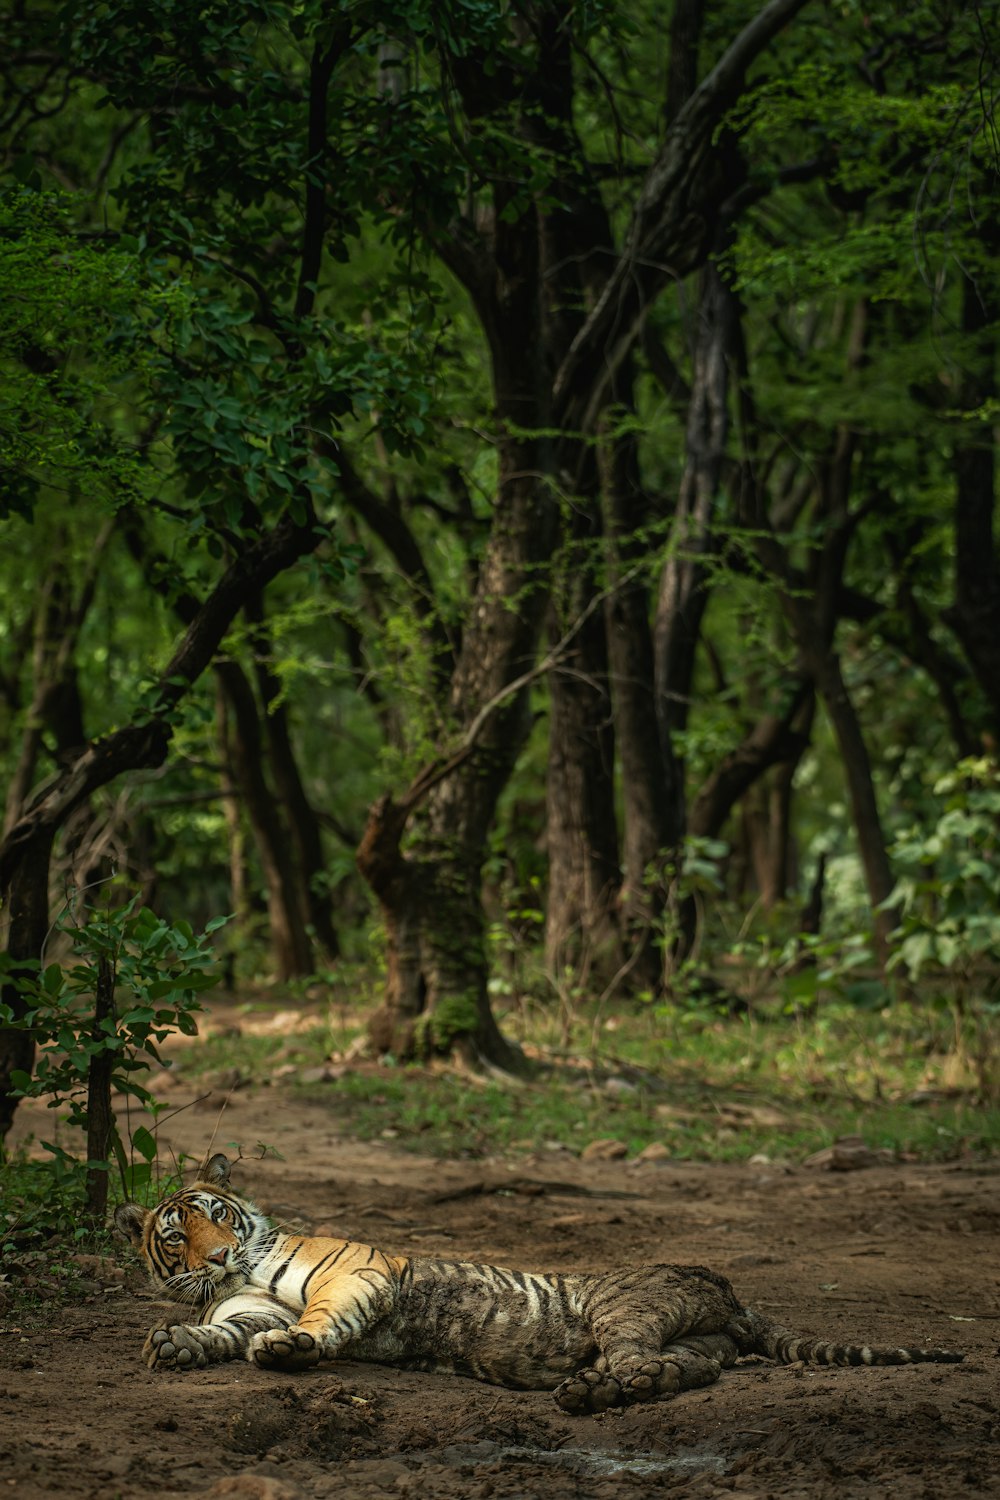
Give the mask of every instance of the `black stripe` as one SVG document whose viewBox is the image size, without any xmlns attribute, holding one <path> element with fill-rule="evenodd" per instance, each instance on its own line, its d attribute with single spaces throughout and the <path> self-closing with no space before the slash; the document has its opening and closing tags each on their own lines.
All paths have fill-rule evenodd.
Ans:
<svg viewBox="0 0 1000 1500">
<path fill-rule="evenodd" d="M 349 1242 L 345 1242 L 336 1253 L 326 1256 L 311 1269 L 305 1279 L 300 1290 L 304 1300 L 308 1302 L 308 1289 L 316 1275 L 327 1267 L 335 1264 L 350 1247 Z"/>
<path fill-rule="evenodd" d="M 305 1247 L 301 1243 L 281 1264 L 272 1277 L 268 1287 L 269 1293 L 273 1295 L 279 1283 L 286 1273 L 289 1267 L 299 1253 Z"/>
</svg>

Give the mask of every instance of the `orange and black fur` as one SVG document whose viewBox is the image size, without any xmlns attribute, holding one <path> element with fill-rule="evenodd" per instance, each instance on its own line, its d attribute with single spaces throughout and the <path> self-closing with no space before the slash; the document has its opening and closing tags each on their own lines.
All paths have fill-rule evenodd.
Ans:
<svg viewBox="0 0 1000 1500">
<path fill-rule="evenodd" d="M 142 1353 L 150 1369 L 190 1369 L 242 1357 L 280 1371 L 307 1369 L 324 1360 L 343 1359 L 462 1374 L 507 1387 L 553 1390 L 559 1406 L 571 1413 L 599 1411 L 712 1383 L 741 1356 L 760 1355 L 782 1363 L 873 1365 L 959 1361 L 963 1355 L 940 1349 L 878 1348 L 800 1338 L 741 1305 L 727 1279 L 701 1267 L 660 1265 L 603 1274 L 537 1274 L 469 1263 L 389 1255 L 357 1242 L 286 1234 L 274 1228 L 254 1205 L 228 1191 L 230 1163 L 216 1154 L 191 1188 L 171 1195 L 151 1211 L 129 1202 L 116 1210 L 115 1225 L 142 1251 L 155 1284 L 178 1300 L 202 1308 L 201 1322 L 153 1329 Z"/>
</svg>

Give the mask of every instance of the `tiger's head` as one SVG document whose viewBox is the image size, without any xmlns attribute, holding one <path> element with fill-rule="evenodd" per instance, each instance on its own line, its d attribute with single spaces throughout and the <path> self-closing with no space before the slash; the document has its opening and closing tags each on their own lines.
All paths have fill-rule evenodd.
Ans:
<svg viewBox="0 0 1000 1500">
<path fill-rule="evenodd" d="M 201 1305 L 238 1291 L 248 1280 L 250 1271 L 274 1234 L 260 1210 L 226 1190 L 230 1174 L 230 1162 L 219 1152 L 200 1169 L 198 1180 L 189 1188 L 175 1192 L 151 1210 L 131 1201 L 120 1205 L 115 1212 L 114 1226 L 142 1253 L 155 1286 L 180 1302 Z"/>
</svg>

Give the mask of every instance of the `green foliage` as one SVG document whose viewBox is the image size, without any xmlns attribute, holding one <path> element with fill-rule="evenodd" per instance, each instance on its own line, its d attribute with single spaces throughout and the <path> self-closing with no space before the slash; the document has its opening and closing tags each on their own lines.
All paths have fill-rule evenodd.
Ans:
<svg viewBox="0 0 1000 1500">
<path fill-rule="evenodd" d="M 901 913 L 893 961 L 915 977 L 943 971 L 952 976 L 961 995 L 969 994 L 972 984 L 988 996 L 996 993 L 995 967 L 1000 961 L 1000 772 L 994 759 L 983 757 L 963 761 L 932 784 L 937 814 L 898 837 L 891 854 L 900 879 L 887 904 Z"/>
<path fill-rule="evenodd" d="M 94 1059 L 106 1054 L 112 1059 L 111 1086 L 129 1101 L 156 1115 L 156 1100 L 141 1079 L 160 1058 L 159 1046 L 175 1032 L 194 1036 L 203 992 L 218 982 L 209 938 L 227 919 L 215 919 L 203 934 L 195 934 L 187 921 L 168 924 L 141 905 L 137 896 L 123 905 L 92 911 L 83 923 L 65 922 L 60 926 L 71 942 L 72 960 L 40 966 L 19 965 L 14 979 L 28 1007 L 19 1019 L 8 1005 L 0 1006 L 0 1021 L 11 1029 L 28 1031 L 36 1041 L 40 1055 L 32 1077 L 16 1070 L 11 1079 L 19 1096 L 46 1099 L 49 1108 L 65 1108 L 70 1126 L 85 1130 L 88 1124 L 87 1087 Z M 116 1127 L 112 1135 L 112 1149 L 126 1196 L 139 1196 L 151 1180 L 156 1153 L 155 1134 L 140 1125 L 124 1140 Z M 106 964 L 114 989 L 113 1013 L 93 1024 L 94 994 L 101 966 Z M 60 1146 L 46 1142 L 45 1146 L 69 1173 L 74 1161 Z M 35 967 L 35 978 L 22 977 L 28 967 Z"/>
<path fill-rule="evenodd" d="M 0 1272 L 13 1260 L 20 1262 L 26 1253 L 43 1254 L 52 1235 L 80 1246 L 94 1233 L 93 1227 L 80 1223 L 80 1206 L 84 1182 L 82 1165 L 57 1155 L 43 1162 L 31 1159 L 22 1150 L 0 1160 L 0 1180 L 2 1204 L 0 1211 Z"/>
<path fill-rule="evenodd" d="M 82 1216 L 81 1207 L 86 1187 L 87 1165 L 60 1150 L 42 1161 L 22 1149 L 0 1157 L 0 1278 L 15 1298 L 15 1317 L 40 1297 L 48 1304 L 78 1297 L 80 1279 L 85 1276 L 79 1254 L 109 1256 L 115 1249 L 111 1229 Z M 127 1180 L 124 1193 L 150 1206 L 182 1185 L 183 1157 L 166 1170 L 161 1162 L 137 1162 Z"/>
<path fill-rule="evenodd" d="M 82 237 L 74 223 L 73 204 L 67 195 L 40 191 L 35 182 L 0 191 L 0 521 L 15 510 L 30 518 L 42 487 L 118 506 L 147 492 L 145 469 L 134 438 L 120 419 L 122 405 L 130 401 L 137 380 L 148 375 L 154 355 L 154 337 L 184 305 L 183 284 L 156 286 L 140 254 L 113 241 Z"/>
</svg>

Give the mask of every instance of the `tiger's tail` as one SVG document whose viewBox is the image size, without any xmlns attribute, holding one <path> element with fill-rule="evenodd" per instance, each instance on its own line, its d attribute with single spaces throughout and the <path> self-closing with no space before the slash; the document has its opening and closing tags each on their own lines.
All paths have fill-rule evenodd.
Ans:
<svg viewBox="0 0 1000 1500">
<path fill-rule="evenodd" d="M 799 1362 L 815 1365 L 848 1366 L 888 1366 L 928 1362 L 939 1363 L 959 1363 L 965 1358 L 964 1353 L 938 1348 L 887 1347 L 864 1344 L 842 1344 L 826 1340 L 807 1338 L 770 1324 L 758 1316 L 754 1321 L 753 1352 L 783 1364 Z"/>
</svg>

